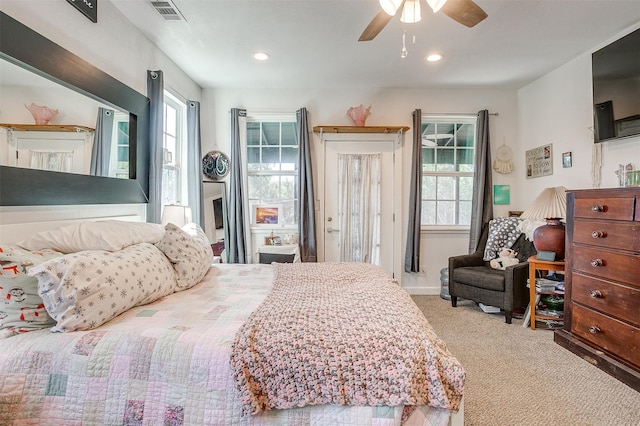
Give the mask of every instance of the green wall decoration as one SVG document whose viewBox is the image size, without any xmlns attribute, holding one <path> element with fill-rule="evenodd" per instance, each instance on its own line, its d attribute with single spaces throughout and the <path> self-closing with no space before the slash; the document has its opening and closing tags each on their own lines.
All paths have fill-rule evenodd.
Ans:
<svg viewBox="0 0 640 426">
<path fill-rule="evenodd" d="M 510 185 L 493 185 L 494 205 L 510 205 Z"/>
</svg>

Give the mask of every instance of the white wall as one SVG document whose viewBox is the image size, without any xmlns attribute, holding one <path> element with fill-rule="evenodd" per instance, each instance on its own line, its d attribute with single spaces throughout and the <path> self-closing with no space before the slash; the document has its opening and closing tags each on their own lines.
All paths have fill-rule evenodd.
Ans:
<svg viewBox="0 0 640 426">
<path fill-rule="evenodd" d="M 293 112 L 304 106 L 309 110 L 309 127 L 320 125 L 353 125 L 346 115 L 347 108 L 361 104 L 371 107 L 371 115 L 366 124 L 373 126 L 412 126 L 412 110 L 420 107 L 424 113 L 476 113 L 483 108 L 500 115 L 489 118 L 494 152 L 504 140 L 507 145 L 514 146 L 517 133 L 517 103 L 515 90 L 486 90 L 482 89 L 450 90 L 411 90 L 407 89 L 335 90 L 318 89 L 298 90 L 281 90 L 205 89 L 203 93 L 202 110 L 203 133 L 210 136 L 203 138 L 203 154 L 216 146 L 224 152 L 229 152 L 230 126 L 229 110 L 234 107 L 244 108 L 251 112 Z M 402 274 L 401 285 L 414 294 L 438 294 L 440 290 L 440 270 L 447 266 L 449 256 L 468 253 L 468 233 L 423 233 L 421 243 L 422 274 Z M 405 136 L 402 151 L 402 199 L 401 216 L 402 250 L 401 261 L 403 265 L 408 213 L 406 208 L 409 198 L 409 181 L 412 131 Z M 312 141 L 313 148 L 312 157 L 316 190 L 324 177 L 320 161 L 322 153 L 318 135 L 314 133 Z M 508 175 L 493 174 L 494 184 L 514 184 L 515 172 Z M 509 210 L 518 210 L 523 206 L 521 205 L 495 206 L 495 215 L 504 215 Z M 318 205 L 316 221 L 319 228 L 324 222 L 322 208 Z M 320 242 L 322 234 L 318 229 L 317 234 Z M 323 251 L 320 245 L 319 254 Z"/>
<path fill-rule="evenodd" d="M 512 202 L 526 207 L 531 200 L 546 187 L 562 185 L 570 189 L 576 189 L 597 187 L 592 183 L 591 172 L 592 153 L 594 148 L 602 150 L 601 187 L 617 187 L 618 183 L 615 173 L 619 164 L 633 163 L 635 169 L 640 169 L 640 137 L 602 143 L 597 145 L 593 143 L 593 119 L 591 75 L 591 53 L 639 27 L 639 23 L 571 61 L 523 88 L 518 91 L 518 115 L 519 119 L 518 134 L 519 145 L 515 155 L 518 170 L 516 182 L 517 191 L 512 193 Z M 525 151 L 549 143 L 553 143 L 553 175 L 528 179 L 523 171 Z M 562 168 L 562 152 L 572 152 L 573 160 L 573 168 Z"/>
<path fill-rule="evenodd" d="M 147 70 L 163 70 L 165 86 L 187 99 L 200 101 L 201 89 L 177 65 L 170 60 L 144 36 L 109 2 L 99 2 L 98 23 L 92 23 L 65 0 L 1 0 L 0 9 L 5 13 L 82 58 L 140 93 L 146 95 L 146 78 Z M 51 212 L 57 215 L 72 215 L 74 219 L 87 209 L 80 205 L 76 209 L 58 206 L 48 208 L 48 212 L 41 208 L 35 209 L 45 221 Z M 21 218 L 20 211 L 29 212 L 34 211 L 32 207 L 0 207 L 0 221 L 5 225 Z M 118 215 L 115 206 L 109 206 L 109 216 Z M 131 205 L 124 205 L 121 210 L 126 215 L 131 209 Z M 21 103 L 15 107 L 26 111 Z M 37 219 L 30 215 L 28 220 L 33 221 Z M 97 212 L 92 212 L 87 214 L 93 217 Z"/>
</svg>

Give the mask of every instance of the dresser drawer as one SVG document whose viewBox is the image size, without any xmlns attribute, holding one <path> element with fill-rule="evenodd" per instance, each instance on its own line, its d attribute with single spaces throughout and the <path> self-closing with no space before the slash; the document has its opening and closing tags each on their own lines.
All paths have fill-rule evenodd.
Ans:
<svg viewBox="0 0 640 426">
<path fill-rule="evenodd" d="M 581 220 L 579 219 L 574 221 L 574 242 L 631 251 L 640 252 L 640 223 L 628 222 L 616 222 L 596 220 Z"/>
<path fill-rule="evenodd" d="M 575 200 L 574 213 L 574 217 L 590 218 L 594 219 L 621 220 L 633 221 L 634 215 L 634 211 L 635 197 L 631 196 L 630 197 L 610 198 L 578 198 Z"/>
<path fill-rule="evenodd" d="M 572 301 L 576 302 L 609 315 L 640 326 L 640 312 L 638 309 L 640 302 L 640 289 L 590 277 L 576 273 L 572 273 L 571 295 Z"/>
<path fill-rule="evenodd" d="M 597 276 L 623 282 L 640 288 L 640 255 L 636 254 L 626 254 L 619 252 L 585 246 L 576 245 L 573 250 L 572 269 L 578 271 Z"/>
<path fill-rule="evenodd" d="M 576 335 L 621 358 L 635 365 L 640 365 L 640 328 L 635 327 L 623 322 L 609 317 L 578 305 L 573 305 L 572 317 L 571 332 Z"/>
</svg>

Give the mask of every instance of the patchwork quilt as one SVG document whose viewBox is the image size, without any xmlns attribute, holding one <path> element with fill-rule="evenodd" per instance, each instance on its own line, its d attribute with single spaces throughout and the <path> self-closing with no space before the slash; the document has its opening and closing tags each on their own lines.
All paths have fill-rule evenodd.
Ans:
<svg viewBox="0 0 640 426">
<path fill-rule="evenodd" d="M 0 425 L 307 425 L 400 425 L 404 406 L 358 406 L 322 405 L 283 410 L 264 411 L 255 415 L 244 414 L 230 365 L 231 347 L 235 334 L 271 290 L 272 265 L 236 265 L 220 264 L 208 271 L 202 282 L 187 290 L 169 295 L 150 304 L 133 308 L 94 330 L 54 333 L 46 329 L 13 336 L 0 342 Z M 419 406 L 405 424 L 436 425 L 447 424 L 450 414 L 448 410 Z"/>
</svg>

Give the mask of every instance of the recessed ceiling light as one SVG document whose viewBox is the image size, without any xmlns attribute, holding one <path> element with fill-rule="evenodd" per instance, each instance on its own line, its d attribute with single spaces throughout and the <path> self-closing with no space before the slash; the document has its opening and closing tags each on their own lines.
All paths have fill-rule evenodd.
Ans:
<svg viewBox="0 0 640 426">
<path fill-rule="evenodd" d="M 257 52 L 253 54 L 254 59 L 261 61 L 265 61 L 269 59 L 270 57 L 270 55 L 268 53 L 264 52 Z"/>
<path fill-rule="evenodd" d="M 435 62 L 439 61 L 444 57 L 440 54 L 429 54 L 425 59 L 430 62 Z"/>
</svg>

